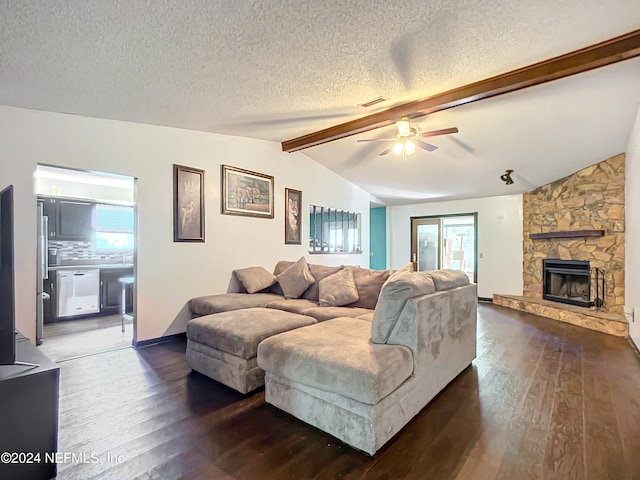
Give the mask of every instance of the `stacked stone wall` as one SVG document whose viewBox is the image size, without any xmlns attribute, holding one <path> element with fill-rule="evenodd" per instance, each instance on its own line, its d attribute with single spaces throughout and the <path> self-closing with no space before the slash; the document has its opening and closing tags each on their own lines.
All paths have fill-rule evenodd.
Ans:
<svg viewBox="0 0 640 480">
<path fill-rule="evenodd" d="M 624 155 L 621 154 L 581 170 L 572 175 L 543 186 L 523 196 L 523 249 L 524 259 L 523 264 L 524 296 L 543 298 L 542 260 L 546 258 L 557 258 L 567 260 L 589 260 L 592 266 L 605 270 L 605 312 L 622 313 L 624 302 L 624 256 L 625 252 L 624 237 L 625 228 L 624 189 Z M 589 237 L 536 240 L 529 239 L 530 233 L 545 233 L 549 232 L 593 229 L 606 231 L 604 237 Z"/>
</svg>

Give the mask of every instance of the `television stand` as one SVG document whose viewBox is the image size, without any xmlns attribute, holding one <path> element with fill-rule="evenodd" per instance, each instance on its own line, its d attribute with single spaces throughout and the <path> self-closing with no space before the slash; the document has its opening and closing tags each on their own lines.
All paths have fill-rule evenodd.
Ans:
<svg viewBox="0 0 640 480">
<path fill-rule="evenodd" d="M 16 361 L 15 360 L 14 365 L 23 366 L 28 366 L 33 367 L 35 368 L 41 366 L 38 364 L 26 362 Z"/>
<path fill-rule="evenodd" d="M 17 362 L 13 365 L 0 366 L 0 452 L 39 454 L 41 461 L 32 463 L 0 463 L 0 478 L 13 479 L 25 478 L 32 479 L 50 479 L 57 475 L 57 466 L 55 462 L 55 454 L 57 450 L 58 426 L 59 367 L 22 335 L 17 334 L 15 348 Z M 54 461 L 44 461 L 53 457 Z"/>
</svg>

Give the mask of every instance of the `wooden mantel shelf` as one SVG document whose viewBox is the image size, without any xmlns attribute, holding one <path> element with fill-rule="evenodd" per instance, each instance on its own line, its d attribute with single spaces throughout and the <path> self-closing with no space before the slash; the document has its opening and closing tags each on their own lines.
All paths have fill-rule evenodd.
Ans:
<svg viewBox="0 0 640 480">
<path fill-rule="evenodd" d="M 563 231 L 559 231 L 540 233 L 533 233 L 528 236 L 532 240 L 564 238 L 594 237 L 602 237 L 606 234 L 604 230 L 593 229 L 595 230 L 581 230 Z"/>
</svg>

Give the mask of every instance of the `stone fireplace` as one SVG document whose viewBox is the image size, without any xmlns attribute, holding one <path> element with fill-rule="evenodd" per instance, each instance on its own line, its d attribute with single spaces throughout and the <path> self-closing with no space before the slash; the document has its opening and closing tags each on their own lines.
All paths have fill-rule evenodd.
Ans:
<svg viewBox="0 0 640 480">
<path fill-rule="evenodd" d="M 545 298 L 545 281 L 549 281 L 543 268 L 545 260 L 557 260 L 573 262 L 577 265 L 586 265 L 578 262 L 588 262 L 590 270 L 596 268 L 605 274 L 600 285 L 604 284 L 602 312 L 622 314 L 624 302 L 624 230 L 624 155 L 621 154 L 579 171 L 569 176 L 538 188 L 531 192 L 523 195 L 523 297 Z M 572 281 L 571 299 L 576 300 L 577 291 L 586 290 L 585 280 L 581 283 Z M 583 304 L 573 302 L 573 305 L 590 306 Z M 562 283 L 558 276 L 553 281 Z M 592 289 L 594 279 L 590 276 Z"/>
<path fill-rule="evenodd" d="M 624 297 L 625 228 L 624 155 L 620 154 L 523 195 L 523 296 L 494 293 L 493 302 L 499 305 L 536 314 L 559 321 L 622 337 L 628 336 L 629 326 L 623 315 Z"/>
</svg>

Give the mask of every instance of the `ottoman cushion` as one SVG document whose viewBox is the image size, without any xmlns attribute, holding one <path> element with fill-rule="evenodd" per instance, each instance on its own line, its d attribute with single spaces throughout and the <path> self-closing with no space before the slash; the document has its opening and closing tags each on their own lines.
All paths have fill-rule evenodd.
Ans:
<svg viewBox="0 0 640 480">
<path fill-rule="evenodd" d="M 306 314 L 305 311 L 314 308 L 318 308 L 318 302 L 316 302 L 301 298 L 299 299 L 281 299 L 270 302 L 267 306 L 267 308 L 276 309 L 289 312 L 301 314 Z"/>
<path fill-rule="evenodd" d="M 371 323 L 353 318 L 338 318 L 304 328 L 283 333 L 264 340 L 258 347 L 258 365 L 264 370 L 270 373 L 307 386 L 334 393 L 368 404 L 375 404 L 388 395 L 409 378 L 413 370 L 413 359 L 411 351 L 408 347 L 397 345 L 377 345 L 370 341 Z"/>
<path fill-rule="evenodd" d="M 239 310 L 219 313 L 205 316 L 190 320 L 187 324 L 187 339 L 200 343 L 245 359 L 249 359 L 256 356 L 258 344 L 266 338 L 279 333 L 316 323 L 314 318 L 278 310 L 263 308 L 250 308 Z"/>
<path fill-rule="evenodd" d="M 358 317 L 358 316 L 373 312 L 373 310 L 357 307 L 316 307 L 305 310 L 304 314 L 313 317 L 319 321 L 324 321 L 342 317 Z"/>
<path fill-rule="evenodd" d="M 264 307 L 273 300 L 283 300 L 282 296 L 270 293 L 256 293 L 252 294 L 240 293 L 228 293 L 211 295 L 192 298 L 189 302 L 189 308 L 194 315 L 208 315 L 216 313 L 254 307 Z"/>
</svg>

